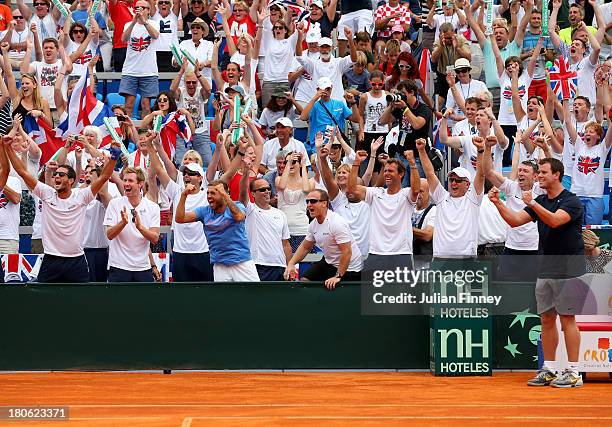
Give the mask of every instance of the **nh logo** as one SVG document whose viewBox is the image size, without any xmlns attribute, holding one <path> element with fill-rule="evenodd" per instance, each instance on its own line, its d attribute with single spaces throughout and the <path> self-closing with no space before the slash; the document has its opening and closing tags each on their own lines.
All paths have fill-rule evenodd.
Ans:
<svg viewBox="0 0 612 427">
<path fill-rule="evenodd" d="M 470 329 L 465 330 L 465 341 L 464 338 L 464 333 L 458 329 L 452 329 L 448 330 L 444 329 L 440 329 L 437 331 L 440 335 L 440 358 L 448 358 L 448 341 L 450 336 L 455 335 L 456 337 L 456 358 L 472 358 L 472 349 L 475 347 L 480 347 L 482 351 L 482 357 L 485 358 L 489 357 L 489 344 L 488 329 L 482 329 L 482 343 L 477 343 L 472 341 L 472 330 Z M 465 349 L 465 357 L 464 354 L 464 347 Z"/>
</svg>

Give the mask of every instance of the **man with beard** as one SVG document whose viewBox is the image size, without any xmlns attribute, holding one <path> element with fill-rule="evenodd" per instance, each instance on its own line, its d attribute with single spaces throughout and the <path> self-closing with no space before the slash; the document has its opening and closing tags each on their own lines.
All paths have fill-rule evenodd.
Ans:
<svg viewBox="0 0 612 427">
<path fill-rule="evenodd" d="M 5 151 L 16 172 L 21 176 L 28 187 L 41 201 L 44 214 L 42 218 L 42 239 L 45 255 L 38 276 L 38 281 L 42 283 L 76 283 L 89 282 L 89 272 L 83 249 L 83 225 L 86 207 L 96 196 L 111 175 L 121 151 L 115 143 L 111 148 L 111 157 L 106 163 L 99 178 L 94 181 L 89 187 L 82 189 L 72 189 L 77 179 L 74 169 L 68 165 L 60 165 L 53 173 L 53 187 L 42 183 L 28 173 L 27 169 L 10 146 L 12 138 L 4 136 Z"/>
<path fill-rule="evenodd" d="M 198 221 L 202 222 L 210 251 L 210 260 L 213 265 L 214 282 L 259 282 L 259 278 L 255 264 L 251 256 L 245 225 L 246 209 L 243 204 L 239 202 L 235 203 L 231 198 L 226 183 L 220 180 L 216 180 L 209 183 L 207 190 L 208 206 L 199 206 L 193 211 L 186 211 L 185 206 L 188 195 L 196 194 L 198 190 L 193 184 L 187 184 L 181 194 L 175 213 L 175 221 L 180 224 Z"/>
</svg>

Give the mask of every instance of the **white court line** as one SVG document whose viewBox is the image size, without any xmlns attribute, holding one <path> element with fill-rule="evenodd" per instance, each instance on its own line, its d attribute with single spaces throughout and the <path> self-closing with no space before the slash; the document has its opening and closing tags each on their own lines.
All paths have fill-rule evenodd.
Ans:
<svg viewBox="0 0 612 427">
<path fill-rule="evenodd" d="M 321 416 L 202 416 L 189 417 L 190 421 L 194 419 L 209 420 L 254 420 L 275 419 L 298 420 L 306 420 L 310 419 L 317 420 L 390 420 L 396 419 L 417 420 L 495 420 L 503 419 L 512 420 L 612 420 L 612 417 L 586 417 L 582 416 L 570 417 L 561 416 L 557 417 L 545 416 L 331 416 L 326 416 Z"/>
<path fill-rule="evenodd" d="M 276 407 L 301 407 L 305 408 L 312 407 L 340 407 L 367 408 L 386 407 L 390 408 L 413 407 L 504 407 L 538 407 L 542 405 L 541 401 L 530 404 L 514 404 L 480 403 L 472 404 L 468 403 L 464 404 L 404 404 L 344 404 L 340 403 L 336 404 L 331 403 L 311 404 L 296 403 L 278 404 L 74 404 L 76 405 L 67 404 L 71 408 L 192 408 L 203 407 L 201 408 L 216 407 L 241 408 Z M 611 404 L 548 404 L 547 402 L 546 407 L 581 408 L 611 408 Z"/>
<path fill-rule="evenodd" d="M 193 420 L 193 417 L 186 417 L 183 421 L 181 425 L 181 427 L 190 427 Z"/>
</svg>

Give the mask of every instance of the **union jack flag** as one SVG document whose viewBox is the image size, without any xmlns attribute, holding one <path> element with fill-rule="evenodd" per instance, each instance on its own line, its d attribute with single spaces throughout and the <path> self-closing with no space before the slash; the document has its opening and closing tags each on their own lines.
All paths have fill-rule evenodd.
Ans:
<svg viewBox="0 0 612 427">
<path fill-rule="evenodd" d="M 4 278 L 5 282 L 28 282 L 34 279 L 38 274 L 36 269 L 34 268 L 42 255 L 6 254 L 1 257 L 2 261 L 1 263 L 4 274 Z"/>
<path fill-rule="evenodd" d="M 131 49 L 137 52 L 141 52 L 147 50 L 151 43 L 151 37 L 150 35 L 146 37 L 135 38 L 137 37 L 131 37 L 130 40 L 130 45 Z"/>
<path fill-rule="evenodd" d="M 576 71 L 571 71 L 569 68 L 569 60 L 564 57 L 559 57 L 554 62 L 553 66 L 549 68 L 550 85 L 554 93 L 556 93 L 559 100 L 565 100 L 573 98 L 577 95 L 577 75 Z"/>
<path fill-rule="evenodd" d="M 176 144 L 177 136 L 181 136 L 184 141 L 186 147 L 190 146 L 192 137 L 190 128 L 187 120 L 185 116 L 178 112 L 171 112 L 163 118 L 162 125 L 160 132 L 160 137 L 163 149 L 168 154 L 169 158 L 173 158 L 176 148 Z"/>
<path fill-rule="evenodd" d="M 5 209 L 9 202 L 9 201 L 5 194 L 4 193 L 0 193 L 0 209 Z"/>
<path fill-rule="evenodd" d="M 588 175 L 590 173 L 595 173 L 600 165 L 600 157 L 591 158 L 588 156 L 578 156 L 578 168 L 580 172 Z"/>
<path fill-rule="evenodd" d="M 512 96 L 512 91 L 511 86 L 505 86 L 503 91 L 502 94 L 505 100 L 510 100 Z M 523 98 L 523 97 L 526 93 L 525 85 L 522 85 L 518 87 L 518 94 L 519 98 Z"/>
<path fill-rule="evenodd" d="M 76 59 L 74 63 L 82 65 L 88 64 L 93 58 L 93 55 L 91 50 L 86 50 L 80 57 Z"/>
</svg>

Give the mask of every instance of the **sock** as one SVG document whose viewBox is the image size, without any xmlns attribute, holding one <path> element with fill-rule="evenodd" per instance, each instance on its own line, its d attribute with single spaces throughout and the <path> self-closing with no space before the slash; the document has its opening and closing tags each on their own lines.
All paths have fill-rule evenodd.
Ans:
<svg viewBox="0 0 612 427">
<path fill-rule="evenodd" d="M 568 369 L 569 369 L 575 373 L 575 374 L 579 374 L 579 363 L 577 362 L 569 362 L 568 365 Z"/>
<path fill-rule="evenodd" d="M 557 370 L 556 361 L 546 361 L 545 359 L 543 366 L 543 368 L 547 369 L 552 372 L 555 373 L 556 373 Z"/>
</svg>

